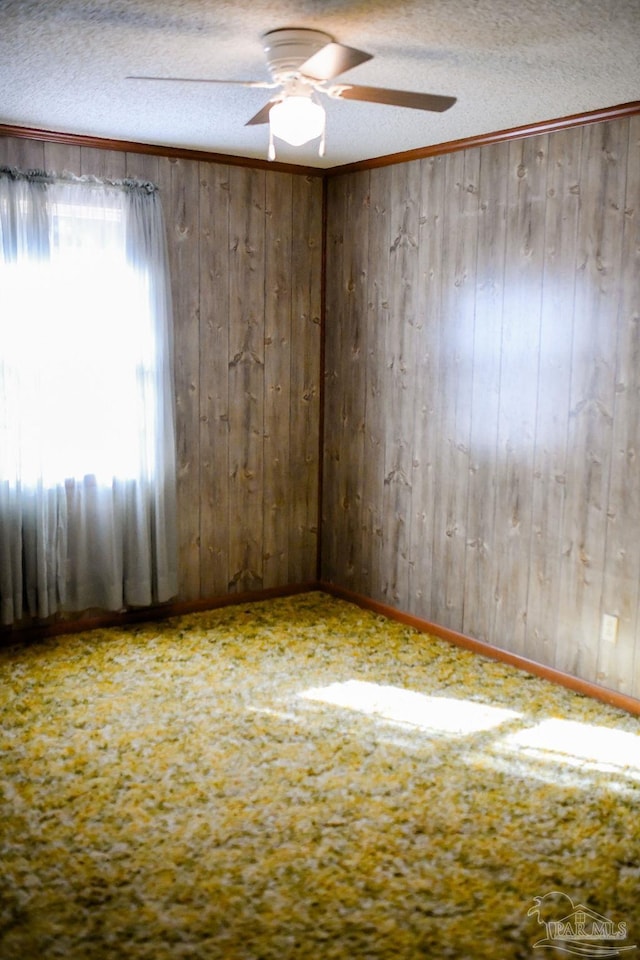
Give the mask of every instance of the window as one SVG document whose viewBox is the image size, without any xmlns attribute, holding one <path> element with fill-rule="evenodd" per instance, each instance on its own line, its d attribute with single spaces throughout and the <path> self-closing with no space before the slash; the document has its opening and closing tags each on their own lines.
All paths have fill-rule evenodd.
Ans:
<svg viewBox="0 0 640 960">
<path fill-rule="evenodd" d="M 4 624 L 29 615 L 42 617 L 63 609 L 79 610 L 94 607 L 114 609 L 166 600 L 176 592 L 175 553 L 175 465 L 169 295 L 162 216 L 156 189 L 150 184 L 101 182 L 0 171 L 0 590 Z"/>
</svg>

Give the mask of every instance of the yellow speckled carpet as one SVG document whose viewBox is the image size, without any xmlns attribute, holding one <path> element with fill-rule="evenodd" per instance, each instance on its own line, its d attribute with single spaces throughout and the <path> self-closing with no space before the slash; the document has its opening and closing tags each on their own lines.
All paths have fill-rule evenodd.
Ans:
<svg viewBox="0 0 640 960">
<path fill-rule="evenodd" d="M 0 650 L 2 751 L 0 949 L 2 960 L 63 957 L 75 960 L 224 960 L 482 958 L 501 960 L 540 956 L 633 956 L 640 941 L 640 727 L 637 718 L 319 593 L 179 617 L 160 624 L 88 632 Z M 556 925 L 571 913 L 587 918 L 581 930 Z"/>
</svg>

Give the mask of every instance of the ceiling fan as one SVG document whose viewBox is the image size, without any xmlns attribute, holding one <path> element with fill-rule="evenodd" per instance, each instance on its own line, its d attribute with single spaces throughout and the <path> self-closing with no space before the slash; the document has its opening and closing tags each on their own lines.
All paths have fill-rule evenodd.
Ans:
<svg viewBox="0 0 640 960">
<path fill-rule="evenodd" d="M 279 90 L 245 125 L 270 124 L 269 159 L 275 159 L 274 136 L 296 146 L 320 137 L 319 155 L 324 155 L 325 137 L 325 112 L 316 95 L 323 94 L 335 99 L 353 100 L 439 112 L 449 109 L 456 101 L 455 97 L 344 83 L 330 83 L 339 75 L 371 59 L 371 54 L 336 42 L 326 32 L 304 28 L 287 28 L 270 31 L 263 36 L 263 47 L 272 81 L 222 80 L 201 78 L 135 76 L 127 79 L 234 84 L 249 87 Z"/>
</svg>

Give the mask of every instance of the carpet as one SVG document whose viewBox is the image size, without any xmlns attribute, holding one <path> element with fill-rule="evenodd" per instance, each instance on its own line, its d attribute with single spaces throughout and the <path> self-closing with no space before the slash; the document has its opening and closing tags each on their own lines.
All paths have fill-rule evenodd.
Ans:
<svg viewBox="0 0 640 960">
<path fill-rule="evenodd" d="M 542 955 L 623 956 L 640 943 L 640 722 L 624 712 L 328 596 L 316 592 L 178 617 L 159 623 L 87 631 L 0 650 L 0 728 L 2 739 L 0 821 L 0 956 L 5 960 L 60 957 L 75 960 L 287 960 L 293 958 L 392 960 L 452 957 L 508 960 Z"/>
</svg>

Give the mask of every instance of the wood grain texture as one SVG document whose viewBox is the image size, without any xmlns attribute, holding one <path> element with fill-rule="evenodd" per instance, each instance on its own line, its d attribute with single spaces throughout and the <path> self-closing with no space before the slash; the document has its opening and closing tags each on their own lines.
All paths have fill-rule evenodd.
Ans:
<svg viewBox="0 0 640 960">
<path fill-rule="evenodd" d="M 348 179 L 347 200 L 347 223 L 361 240 L 359 245 L 343 243 L 341 250 L 343 259 L 342 286 L 342 301 L 338 315 L 341 326 L 341 347 L 335 358 L 339 384 L 349 384 L 349 389 L 341 392 L 340 420 L 338 434 L 340 439 L 339 460 L 343 467 L 345 482 L 342 496 L 337 504 L 335 521 L 343 531 L 339 543 L 339 550 L 345 564 L 346 584 L 352 583 L 360 577 L 362 568 L 362 482 L 364 439 L 366 343 L 365 339 L 367 292 L 367 246 L 369 197 L 367 177 Z"/>
<path fill-rule="evenodd" d="M 132 156 L 123 153 L 102 150 L 87 146 L 82 146 L 80 152 L 80 171 L 82 175 L 105 177 L 116 179 L 121 178 L 127 175 L 127 170 L 135 170 L 140 169 L 141 173 L 129 173 L 128 175 L 143 178 L 143 171 L 145 167 L 134 162 Z M 151 157 L 155 162 L 155 175 L 157 177 L 158 159 Z"/>
<path fill-rule="evenodd" d="M 640 696 L 640 652 L 638 643 L 640 588 L 640 541 L 636 520 L 640 515 L 640 360 L 640 162 L 640 116 L 630 119 L 619 290 L 620 294 L 618 337 L 616 353 L 615 388 L 611 467 L 607 515 L 602 611 L 619 617 L 618 637 L 616 646 L 600 643 L 597 676 L 599 682 L 636 697 Z"/>
<path fill-rule="evenodd" d="M 201 311 L 199 365 L 200 387 L 200 456 L 200 596 L 217 596 L 226 593 L 229 578 L 228 560 L 229 538 L 229 456 L 230 408 L 228 355 L 229 349 L 229 170 L 226 166 L 200 163 L 200 243 L 199 258 Z"/>
<path fill-rule="evenodd" d="M 347 231 L 347 219 L 346 186 L 348 179 L 338 177 L 330 182 L 327 194 L 327 219 L 325 245 L 326 276 L 325 309 L 324 406 L 322 448 L 323 464 L 323 490 L 321 524 L 321 565 L 329 579 L 341 579 L 344 573 L 344 564 L 338 558 L 339 543 L 342 530 L 334 520 L 338 515 L 338 504 L 343 497 L 346 472 L 340 463 L 341 421 L 339 402 L 346 385 L 339 383 L 338 359 L 342 345 L 342 325 L 337 325 L 341 314 L 344 264 L 342 252 Z"/>
<path fill-rule="evenodd" d="M 640 695 L 640 500 L 637 459 L 640 442 L 640 119 L 630 116 L 406 163 L 328 178 L 325 303 L 323 578 L 533 660 L 622 692 Z M 251 590 L 281 579 L 314 579 L 318 424 L 321 206 L 319 178 L 293 177 L 289 193 L 285 172 L 251 171 L 192 160 L 154 157 L 167 216 L 175 298 L 183 601 Z M 120 153 L 81 143 L 79 157 L 56 148 L 56 165 L 117 177 L 134 171 Z M 46 167 L 48 142 L 0 136 L 0 162 L 25 168 Z M 618 643 L 606 645 L 599 637 L 603 611 L 620 617 Z M 400 492 L 384 481 L 408 470 L 409 483 Z"/>
<path fill-rule="evenodd" d="M 232 400 L 230 411 L 229 476 L 229 520 L 232 533 L 229 543 L 229 590 L 241 591 L 262 589 L 264 576 L 262 548 L 263 528 L 262 504 L 264 441 L 264 332 L 265 176 L 263 172 L 238 168 L 230 172 L 229 345 L 229 389 Z"/>
<path fill-rule="evenodd" d="M 412 473 L 412 510 L 410 536 L 409 596 L 413 609 L 421 616 L 431 610 L 431 591 L 437 576 L 438 567 L 434 566 L 437 486 L 439 459 L 434 426 L 440 410 L 440 358 L 442 339 L 446 334 L 442 322 L 442 297 L 445 217 L 445 181 L 446 163 L 442 157 L 434 157 L 421 161 L 421 184 L 418 228 L 417 329 L 414 390 L 421 400 L 415 404 Z"/>
<path fill-rule="evenodd" d="M 114 178 L 129 176 L 158 182 L 166 221 L 174 307 L 174 338 L 179 484 L 180 603 L 198 603 L 228 595 L 245 596 L 261 588 L 276 589 L 316 579 L 318 520 L 321 266 L 322 248 L 322 178 L 296 175 L 278 169 L 258 170 L 196 158 L 157 155 L 150 151 L 102 150 L 95 144 L 0 136 L 0 163 L 25 169 L 44 168 Z"/>
<path fill-rule="evenodd" d="M 40 141 L 32 140 L 24 140 L 18 137 L 0 137 L 0 155 L 3 165 L 23 170 L 45 169 L 45 144 Z"/>
<path fill-rule="evenodd" d="M 495 606 L 485 602 L 487 593 L 498 580 L 497 558 L 494 547 L 494 528 L 496 509 L 497 446 L 496 441 L 499 419 L 505 265 L 507 233 L 508 179 L 504 174 L 504 148 L 491 145 L 480 151 L 475 302 L 473 337 L 468 344 L 472 380 L 467 517 L 464 588 L 463 630 L 479 640 L 486 640 L 494 635 Z"/>
<path fill-rule="evenodd" d="M 200 595 L 200 517 L 201 511 L 199 470 L 200 466 L 200 341 L 199 222 L 199 181 L 197 164 L 182 160 L 163 158 L 160 164 L 159 178 L 169 239 L 169 267 L 171 272 L 174 316 L 178 321 L 175 326 L 175 386 L 176 390 L 179 558 L 180 596 L 185 599 L 194 599 Z"/>
<path fill-rule="evenodd" d="M 530 553 L 533 470 L 538 383 L 540 312 L 544 229 L 544 205 L 547 162 L 546 137 L 537 137 L 509 144 L 508 153 L 507 228 L 506 242 L 508 255 L 505 261 L 502 334 L 501 339 L 500 395 L 496 441 L 496 496 L 494 520 L 495 579 L 491 586 L 495 600 L 495 620 L 492 630 L 493 636 L 509 636 L 509 650 L 524 654 L 527 625 L 528 567 L 519 560 Z"/>
<path fill-rule="evenodd" d="M 368 187 L 369 200 L 368 261 L 377 268 L 367 273 L 367 318 L 364 332 L 366 353 L 362 491 L 362 547 L 362 581 L 368 594 L 378 597 L 382 596 L 386 574 L 382 560 L 382 548 L 385 541 L 384 506 L 384 487 L 378 480 L 384 476 L 386 449 L 386 417 L 382 401 L 386 394 L 385 380 L 386 362 L 386 332 L 389 322 L 390 285 L 389 256 L 391 245 L 391 169 L 385 168 L 358 175 Z"/>
<path fill-rule="evenodd" d="M 640 318 L 640 186 L 638 117 L 631 116 L 421 160 L 419 179 L 409 192 L 419 202 L 417 293 L 407 298 L 407 263 L 398 269 L 380 238 L 380 199 L 370 203 L 364 225 L 348 215 L 349 177 L 370 179 L 372 199 L 383 168 L 340 175 L 329 182 L 329 236 L 335 230 L 345 248 L 361 243 L 369 291 L 364 339 L 377 347 L 368 357 L 364 384 L 327 375 L 326 437 L 340 429 L 340 415 L 366 396 L 363 450 L 344 461 L 334 448 L 325 480 L 325 540 L 333 545 L 322 578 L 525 657 L 625 693 L 639 692 L 640 504 L 637 457 L 640 441 Z M 336 506 L 350 485 L 348 470 L 358 479 L 362 530 L 372 531 L 375 505 L 384 503 L 378 536 L 359 572 L 349 560 L 349 529 Z M 333 305 L 327 325 L 327 358 L 340 355 L 343 324 L 359 321 L 333 291 L 345 283 L 341 259 L 328 260 L 327 293 Z M 384 484 L 390 473 L 404 469 L 400 454 L 408 420 L 413 422 L 410 512 L 399 508 Z M 416 302 L 419 316 L 412 371 L 404 389 L 390 369 L 403 347 Z M 385 184 L 385 229 L 392 245 L 407 209 L 407 193 Z M 599 639 L 603 612 L 620 617 L 618 642 L 614 646 Z M 418 167 L 414 160 L 392 176 L 398 185 Z M 389 311 L 372 294 L 379 289 L 388 289 Z"/>
<path fill-rule="evenodd" d="M 292 189 L 292 235 L 290 275 L 298 278 L 298 282 L 285 287 L 291 300 L 290 395 L 290 447 L 287 482 L 288 521 L 281 529 L 288 532 L 288 584 L 316 579 L 319 529 L 319 428 L 321 332 L 322 268 L 322 186 L 318 177 L 298 176 L 290 178 Z"/>
<path fill-rule="evenodd" d="M 0 138 L 9 138 L 29 140 L 44 143 L 52 143 L 69 146 L 95 149 L 105 154 L 133 153 L 173 159 L 214 163 L 260 169 L 270 172 L 278 171 L 291 173 L 295 175 L 321 176 L 323 171 L 316 168 L 264 159 L 221 154 L 212 151 L 120 140 L 56 131 L 0 123 Z"/>
<path fill-rule="evenodd" d="M 597 669 L 612 446 L 614 414 L 617 333 L 619 322 L 619 285 L 624 214 L 624 185 L 627 155 L 628 121 L 584 128 L 580 167 L 581 208 L 578 229 L 571 384 L 567 456 L 567 483 L 570 494 L 564 511 L 561 580 L 561 602 L 556 665 L 565 671 L 593 677 Z M 578 635 L 580 643 L 571 647 L 568 638 Z"/>
<path fill-rule="evenodd" d="M 421 203 L 421 172 L 419 162 L 392 167 L 389 185 L 389 223 L 388 308 L 385 316 L 383 386 L 385 400 L 383 480 L 382 506 L 384 522 L 381 559 L 384 573 L 382 592 L 386 601 L 403 607 L 407 605 L 412 559 L 410 555 L 413 469 L 414 421 L 414 400 L 418 370 L 416 363 L 419 335 L 422 319 L 419 314 L 419 263 L 418 244 Z"/>
<path fill-rule="evenodd" d="M 476 284 L 477 222 L 479 202 L 479 150 L 474 150 L 453 156 L 445 171 L 442 279 L 440 313 L 443 334 L 439 354 L 439 394 L 433 426 L 440 441 L 435 471 L 434 535 L 434 556 L 431 592 L 431 608 L 438 620 L 446 621 L 453 629 L 462 630 L 464 611 L 464 575 L 467 534 L 467 506 L 469 479 L 473 355 L 471 347 L 474 336 L 474 293 Z"/>
<path fill-rule="evenodd" d="M 448 155 L 456 151 L 471 149 L 477 147 L 525 139 L 533 136 L 560 131 L 591 124 L 633 117 L 640 114 L 640 101 L 636 100 L 595 110 L 486 133 L 451 141 L 432 144 L 428 146 L 359 161 L 330 168 L 326 172 L 333 175 L 340 175 L 437 156 Z"/>
<path fill-rule="evenodd" d="M 348 585 L 361 577 L 362 478 L 364 442 L 365 376 L 365 357 L 364 338 L 367 296 L 366 259 L 366 225 L 368 221 L 368 176 L 351 178 L 337 178 L 329 193 L 328 212 L 327 270 L 331 277 L 326 293 L 326 326 L 331 329 L 330 348 L 326 354 L 325 389 L 326 394 L 324 459 L 329 495 L 323 516 L 324 555 L 329 568 L 336 570 Z M 363 241 L 361 247 L 346 241 L 354 234 Z"/>
<path fill-rule="evenodd" d="M 81 146 L 68 146 L 53 142 L 44 143 L 44 166 L 46 170 L 57 173 L 74 172 L 81 170 Z"/>
<path fill-rule="evenodd" d="M 538 368 L 538 387 L 532 489 L 531 563 L 529 568 L 527 646 L 531 655 L 542 662 L 554 665 L 559 637 L 559 609 L 561 598 L 562 527 L 567 494 L 567 439 L 570 400 L 577 244 L 580 197 L 579 181 L 582 138 L 573 133 L 562 132 L 549 139 L 546 183 L 544 255 L 541 278 L 540 333 Z"/>
<path fill-rule="evenodd" d="M 283 175 L 269 178 L 267 186 L 266 211 L 267 246 L 265 296 L 265 382 L 264 479 L 265 499 L 264 522 L 264 586 L 287 581 L 289 574 L 289 539 L 287 532 L 290 521 L 289 472 L 291 441 L 291 410 L 292 298 L 288 287 L 293 243 L 293 202 L 291 178 Z"/>
</svg>

